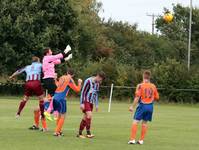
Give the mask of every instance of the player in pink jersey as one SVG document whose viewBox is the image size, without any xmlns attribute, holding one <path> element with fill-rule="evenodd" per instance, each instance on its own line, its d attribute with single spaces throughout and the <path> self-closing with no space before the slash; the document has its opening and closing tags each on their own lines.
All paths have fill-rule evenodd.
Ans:
<svg viewBox="0 0 199 150">
<path fill-rule="evenodd" d="M 56 55 L 53 55 L 53 53 L 51 49 L 49 48 L 45 48 L 44 51 L 44 55 L 42 63 L 42 68 L 44 77 L 43 78 L 44 88 L 47 90 L 51 97 L 53 97 L 55 91 L 57 87 L 55 81 L 56 74 L 55 71 L 55 65 L 60 64 L 63 62 L 68 61 L 72 58 L 72 55 L 70 51 L 71 51 L 71 47 L 68 45 L 64 51 L 63 53 L 60 53 Z M 50 104 L 48 109 L 45 113 L 45 115 L 47 119 L 52 121 L 50 114 L 53 109 L 53 102 L 51 99 Z"/>
</svg>

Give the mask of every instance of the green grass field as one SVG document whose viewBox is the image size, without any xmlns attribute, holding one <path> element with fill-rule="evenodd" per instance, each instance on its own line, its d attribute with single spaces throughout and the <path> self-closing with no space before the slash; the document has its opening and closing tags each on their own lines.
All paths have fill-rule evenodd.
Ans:
<svg viewBox="0 0 199 150">
<path fill-rule="evenodd" d="M 48 122 L 50 131 L 46 133 L 42 133 L 38 131 L 29 131 L 27 128 L 33 124 L 33 115 L 32 111 L 35 106 L 37 106 L 37 101 L 30 100 L 21 117 L 18 121 L 15 118 L 15 113 L 17 109 L 19 100 L 15 97 L 2 97 L 0 100 L 0 149 L 3 150 L 114 150 L 131 150 L 129 149 L 140 150 L 199 150 L 199 107 L 197 106 L 170 105 L 156 104 L 155 107 L 154 119 L 152 123 L 150 123 L 148 133 L 146 137 L 145 144 L 141 146 L 139 145 L 127 145 L 128 140 L 129 138 L 132 115 L 127 111 L 129 104 L 125 103 L 113 103 L 111 113 L 107 113 L 108 103 L 100 103 L 100 110 L 98 113 L 94 113 L 93 126 L 92 125 L 93 133 L 97 136 L 93 139 L 79 139 L 75 137 L 78 129 L 81 116 L 81 111 L 80 113 L 78 102 L 76 101 L 69 100 L 68 105 L 68 117 L 64 127 L 64 132 L 65 136 L 60 138 L 54 137 L 52 136 L 54 127 L 54 122 Z"/>
</svg>

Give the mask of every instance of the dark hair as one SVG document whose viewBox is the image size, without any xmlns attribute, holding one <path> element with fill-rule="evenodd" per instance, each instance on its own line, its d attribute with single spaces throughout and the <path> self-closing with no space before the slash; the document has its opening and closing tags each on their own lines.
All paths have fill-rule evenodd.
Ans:
<svg viewBox="0 0 199 150">
<path fill-rule="evenodd" d="M 75 72 L 72 68 L 68 68 L 67 70 L 67 74 L 74 75 L 75 73 Z"/>
<path fill-rule="evenodd" d="M 145 70 L 143 74 L 144 79 L 148 79 L 148 81 L 151 77 L 151 72 L 149 70 Z"/>
<path fill-rule="evenodd" d="M 106 77 L 106 76 L 104 72 L 103 71 L 99 71 L 97 74 L 97 76 L 100 76 L 104 81 Z"/>
<path fill-rule="evenodd" d="M 52 49 L 50 47 L 46 47 L 45 49 L 44 47 L 44 56 L 48 54 L 46 53 L 49 53 L 49 49 L 50 50 Z"/>
<path fill-rule="evenodd" d="M 32 57 L 32 62 L 40 62 L 40 58 L 35 56 Z"/>
</svg>

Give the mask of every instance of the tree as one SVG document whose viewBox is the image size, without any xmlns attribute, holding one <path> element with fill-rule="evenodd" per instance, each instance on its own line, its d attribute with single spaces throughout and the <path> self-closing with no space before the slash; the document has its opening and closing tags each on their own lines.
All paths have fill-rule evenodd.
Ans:
<svg viewBox="0 0 199 150">
<path fill-rule="evenodd" d="M 2 73 L 13 71 L 16 67 L 23 66 L 28 63 L 32 55 L 42 56 L 42 51 L 44 47 L 50 47 L 56 50 L 65 48 L 66 44 L 71 43 L 71 45 L 73 40 L 72 33 L 74 28 L 76 24 L 76 19 L 75 14 L 67 0 L 36 0 L 32 1 L 26 0 L 5 0 L 0 2 L 0 57 L 1 61 L 0 68 L 2 71 Z"/>
<path fill-rule="evenodd" d="M 189 7 L 183 7 L 182 5 L 178 4 L 177 5 L 173 5 L 173 10 L 174 20 L 170 23 L 168 23 L 164 22 L 163 18 L 161 15 L 156 21 L 156 28 L 160 31 L 161 35 L 165 37 L 173 43 L 173 50 L 176 51 L 176 59 L 182 62 L 186 60 L 187 56 L 187 45 L 188 41 L 189 23 Z M 194 8 L 193 10 L 193 14 L 192 33 L 192 54 L 191 56 L 192 64 L 198 64 L 199 48 L 199 27 L 198 29 L 199 23 L 199 10 L 198 8 Z M 167 11 L 166 7 L 163 11 Z"/>
</svg>

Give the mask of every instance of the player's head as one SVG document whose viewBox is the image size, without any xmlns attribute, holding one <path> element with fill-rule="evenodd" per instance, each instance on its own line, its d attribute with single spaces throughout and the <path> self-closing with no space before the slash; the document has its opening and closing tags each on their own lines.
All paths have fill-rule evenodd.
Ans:
<svg viewBox="0 0 199 150">
<path fill-rule="evenodd" d="M 104 72 L 102 71 L 101 71 L 97 73 L 95 77 L 95 81 L 99 83 L 103 83 L 101 82 L 106 79 L 104 78 L 106 77 Z"/>
<path fill-rule="evenodd" d="M 52 55 L 53 52 L 52 52 L 51 48 L 48 47 L 44 49 L 44 56 Z"/>
<path fill-rule="evenodd" d="M 69 76 L 74 77 L 75 73 L 73 69 L 69 68 L 68 70 L 67 68 L 67 75 L 71 75 Z"/>
<path fill-rule="evenodd" d="M 146 80 L 150 81 L 151 77 L 151 72 L 149 70 L 145 70 L 143 74 L 143 80 L 146 81 Z"/>
<path fill-rule="evenodd" d="M 32 59 L 32 63 L 35 62 L 40 62 L 40 58 L 35 56 L 33 56 Z"/>
</svg>

